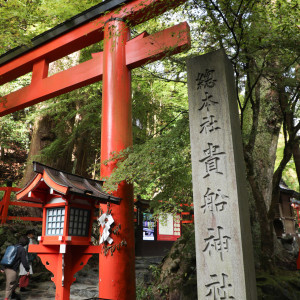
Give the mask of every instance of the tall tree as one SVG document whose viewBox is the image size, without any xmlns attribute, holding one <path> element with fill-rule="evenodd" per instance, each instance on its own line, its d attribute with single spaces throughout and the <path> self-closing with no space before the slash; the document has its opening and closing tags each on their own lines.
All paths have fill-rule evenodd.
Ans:
<svg viewBox="0 0 300 300">
<path fill-rule="evenodd" d="M 253 201 L 252 221 L 258 220 L 259 234 L 255 236 L 259 243 L 260 264 L 262 268 L 272 269 L 274 261 L 274 234 L 273 223 L 275 208 L 279 195 L 279 182 L 283 172 L 293 153 L 297 154 L 299 143 L 298 131 L 300 126 L 298 121 L 299 79 L 297 72 L 299 61 L 299 28 L 296 21 L 299 16 L 299 3 L 295 1 L 278 1 L 236 0 L 232 1 L 226 0 L 189 1 L 175 16 L 184 18 L 188 16 L 192 31 L 193 47 L 189 55 L 196 55 L 220 48 L 224 48 L 233 65 L 236 77 L 236 86 L 244 148 L 244 153 L 247 170 L 247 177 Z M 179 203 L 190 197 L 190 193 L 181 194 L 176 184 L 180 185 L 182 191 L 190 189 L 190 164 L 187 138 L 180 145 L 180 138 L 184 137 L 182 126 L 184 118 L 184 114 L 172 122 L 160 119 L 156 126 L 159 134 L 152 137 L 141 146 L 135 147 L 125 160 L 119 162 L 119 168 L 110 180 L 120 180 L 124 178 L 135 182 L 147 192 L 152 191 L 148 196 L 161 201 L 154 202 L 161 208 L 163 202 L 172 209 L 176 208 L 175 203 Z M 184 71 L 182 58 L 170 58 L 156 68 L 147 67 L 146 72 L 154 78 L 173 83 L 186 82 L 181 75 Z M 278 136 L 282 127 L 285 138 L 284 154 L 278 168 L 274 171 Z M 169 87 L 166 83 L 156 98 L 166 104 L 165 95 Z M 176 97 L 168 95 L 174 113 Z M 163 20 L 171 20 L 167 13 Z M 181 182 L 176 181 L 176 175 L 181 177 Z M 180 173 L 171 173 L 177 169 Z M 187 98 L 180 97 L 181 102 Z M 151 23 L 159 23 L 159 19 Z"/>
</svg>

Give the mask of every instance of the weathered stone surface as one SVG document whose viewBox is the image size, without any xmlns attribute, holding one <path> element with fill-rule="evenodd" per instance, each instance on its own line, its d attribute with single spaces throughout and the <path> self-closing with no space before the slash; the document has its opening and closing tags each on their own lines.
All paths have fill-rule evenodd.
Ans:
<svg viewBox="0 0 300 300">
<path fill-rule="evenodd" d="M 248 199 L 246 191 L 244 162 L 242 152 L 242 144 L 232 67 L 223 50 L 220 50 L 188 60 L 188 83 L 190 128 L 192 155 L 193 187 L 195 222 L 197 273 L 198 299 L 256 299 L 255 275 L 252 248 L 248 204 Z"/>
</svg>

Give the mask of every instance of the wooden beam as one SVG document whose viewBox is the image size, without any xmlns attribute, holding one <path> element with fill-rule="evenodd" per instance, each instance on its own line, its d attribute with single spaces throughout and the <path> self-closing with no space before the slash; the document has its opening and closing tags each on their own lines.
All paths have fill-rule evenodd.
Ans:
<svg viewBox="0 0 300 300">
<path fill-rule="evenodd" d="M 43 60 L 34 67 L 38 75 L 33 74 L 33 79 L 30 85 L 0 98 L 0 117 L 10 113 L 49 99 L 62 94 L 98 81 L 102 80 L 103 64 L 102 52 L 92 54 L 92 59 L 49 77 L 45 78 L 45 69 L 47 69 L 47 63 Z M 145 34 L 129 41 L 126 45 L 126 63 L 128 68 L 132 69 L 161 58 L 168 55 L 176 54 L 185 49 L 190 47 L 189 25 L 185 22 L 149 36 Z"/>
<path fill-rule="evenodd" d="M 27 217 L 21 216 L 23 217 L 13 216 L 9 216 L 8 215 L 7 220 L 15 220 L 30 221 L 42 222 L 43 220 L 42 218 L 38 217 Z"/>
<path fill-rule="evenodd" d="M 32 71 L 34 63 L 42 59 L 46 59 L 49 63 L 88 46 L 103 40 L 103 28 L 106 21 L 112 18 L 122 18 L 131 26 L 137 25 L 185 2 L 187 0 L 171 0 L 167 1 L 163 0 L 135 0 L 109 13 L 105 14 L 94 20 L 70 31 L 30 51 L 21 56 L 16 58 L 0 67 L 0 85 L 17 78 Z"/>
<path fill-rule="evenodd" d="M 0 99 L 0 117 L 10 113 L 49 99 L 62 94 L 84 86 L 102 80 L 102 54 L 99 54 L 97 57 L 49 77 L 32 82 L 31 84 L 23 88 L 1 98 Z"/>
<path fill-rule="evenodd" d="M 140 36 L 127 42 L 126 47 L 126 63 L 128 68 L 131 69 L 142 66 L 143 65 L 160 59 L 166 56 L 173 55 L 181 52 L 186 49 L 190 48 L 191 43 L 190 38 L 190 32 L 189 25 L 185 22 L 174 26 L 164 30 L 142 38 L 139 38 Z"/>
<path fill-rule="evenodd" d="M 9 205 L 20 206 L 30 207 L 43 208 L 42 204 L 36 203 L 32 203 L 17 201 L 10 201 Z"/>
</svg>

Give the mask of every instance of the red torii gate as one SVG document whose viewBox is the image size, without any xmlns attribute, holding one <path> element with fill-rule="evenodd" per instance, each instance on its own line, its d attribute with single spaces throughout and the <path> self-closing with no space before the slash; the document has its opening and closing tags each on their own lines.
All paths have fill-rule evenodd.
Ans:
<svg viewBox="0 0 300 300">
<path fill-rule="evenodd" d="M 189 28 L 186 22 L 151 35 L 144 33 L 131 40 L 129 26 L 134 26 L 181 4 L 187 0 L 116 0 L 106 1 L 96 7 L 100 12 L 91 22 L 90 19 L 68 30 L 63 30 L 45 41 L 37 39 L 31 48 L 23 50 L 19 48 L 0 57 L 0 85 L 32 71 L 32 79 L 30 85 L 0 98 L 0 116 L 8 114 L 59 95 L 98 81 L 103 80 L 102 118 L 101 141 L 101 162 L 110 158 L 112 152 L 118 152 L 132 145 L 131 96 L 131 85 L 130 70 L 168 55 L 178 53 L 190 46 Z M 123 199 L 120 206 L 111 206 L 115 221 L 121 224 L 121 231 L 119 236 L 114 236 L 115 244 L 119 243 L 125 238 L 128 247 L 123 247 L 112 256 L 99 255 L 99 297 L 106 299 L 135 299 L 135 272 L 133 206 L 133 191 L 132 186 L 123 182 L 119 186 L 115 195 Z M 49 63 L 104 39 L 104 51 L 94 54 L 92 59 L 52 76 L 48 77 L 48 69 Z M 101 176 L 106 177 L 110 175 L 115 167 L 115 163 L 111 162 L 107 165 L 101 165 Z M 71 24 L 76 23 L 72 17 Z M 78 17 L 83 18 L 81 13 Z"/>
</svg>

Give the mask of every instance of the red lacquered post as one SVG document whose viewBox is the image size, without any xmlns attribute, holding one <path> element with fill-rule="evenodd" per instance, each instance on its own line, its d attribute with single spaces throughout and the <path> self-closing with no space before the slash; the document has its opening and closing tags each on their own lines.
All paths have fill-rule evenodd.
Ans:
<svg viewBox="0 0 300 300">
<path fill-rule="evenodd" d="M 101 151 L 101 162 L 110 158 L 112 152 L 118 152 L 132 145 L 131 91 L 131 77 L 130 72 L 126 65 L 126 58 L 125 47 L 130 35 L 129 29 L 123 21 L 119 19 L 113 19 L 105 24 L 104 34 L 103 69 L 103 87 L 102 110 Z M 105 257 L 103 253 L 99 255 L 99 297 L 106 299 L 135 299 L 135 255 L 134 250 L 135 246 L 134 237 L 133 208 L 133 190 L 132 186 L 123 182 L 119 186 L 115 195 L 122 198 L 120 206 L 111 204 L 112 214 L 116 224 L 121 224 L 120 234 L 111 236 L 114 241 L 113 245 L 117 245 L 123 240 L 127 242 L 127 247 L 122 247 L 111 256 L 110 253 Z M 107 165 L 101 164 L 101 178 L 110 176 L 116 164 L 112 162 Z"/>
<path fill-rule="evenodd" d="M 2 214 L 1 224 L 5 224 L 7 220 L 8 210 L 10 202 L 10 198 L 12 190 L 12 188 L 11 187 L 7 187 L 6 190 L 4 190 L 5 193 L 3 199 L 2 198 L 3 203 Z"/>
</svg>

